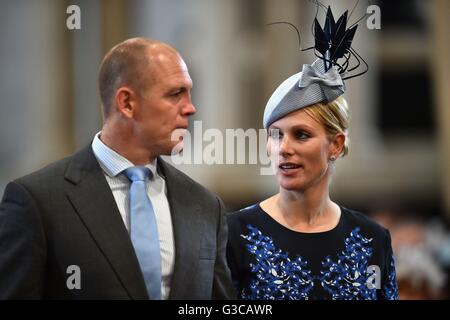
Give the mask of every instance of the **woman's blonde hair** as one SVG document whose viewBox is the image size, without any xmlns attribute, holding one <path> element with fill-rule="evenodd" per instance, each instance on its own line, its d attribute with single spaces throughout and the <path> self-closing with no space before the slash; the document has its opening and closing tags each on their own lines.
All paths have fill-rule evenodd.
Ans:
<svg viewBox="0 0 450 320">
<path fill-rule="evenodd" d="M 347 155 L 349 150 L 349 140 L 347 135 L 349 124 L 350 118 L 348 105 L 346 100 L 341 96 L 332 101 L 328 103 L 319 103 L 309 106 L 305 108 L 305 112 L 323 124 L 324 127 L 327 134 L 330 138 L 339 133 L 343 133 L 346 137 L 344 147 L 342 152 L 342 156 Z"/>
</svg>

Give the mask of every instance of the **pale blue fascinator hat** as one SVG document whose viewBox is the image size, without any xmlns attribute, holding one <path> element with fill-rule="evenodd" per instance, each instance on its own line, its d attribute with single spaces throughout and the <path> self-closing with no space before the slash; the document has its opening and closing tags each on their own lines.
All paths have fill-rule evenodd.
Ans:
<svg viewBox="0 0 450 320">
<path fill-rule="evenodd" d="M 335 22 L 331 8 L 328 7 L 325 24 L 323 30 L 316 18 L 314 22 L 314 30 L 315 46 L 304 50 L 314 49 L 315 54 L 318 58 L 311 64 L 304 64 L 301 72 L 295 74 L 291 76 L 278 86 L 269 99 L 265 108 L 263 120 L 263 124 L 266 129 L 274 122 L 282 118 L 288 114 L 302 108 L 322 102 L 326 103 L 331 102 L 340 96 L 344 94 L 346 88 L 344 80 L 361 75 L 368 71 L 368 65 L 354 50 L 351 45 L 354 36 L 357 28 L 356 24 L 346 30 L 348 10 Z M 367 68 L 364 71 L 350 76 L 349 72 L 357 69 L 361 63 L 361 59 Z M 357 65 L 349 68 L 350 57 L 354 57 L 357 61 Z M 345 60 L 341 64 L 337 62 L 340 59 Z"/>
</svg>

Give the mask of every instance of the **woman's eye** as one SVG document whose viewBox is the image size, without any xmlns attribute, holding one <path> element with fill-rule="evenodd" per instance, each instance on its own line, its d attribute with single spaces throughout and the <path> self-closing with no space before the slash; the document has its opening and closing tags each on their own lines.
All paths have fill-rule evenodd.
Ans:
<svg viewBox="0 0 450 320">
<path fill-rule="evenodd" d="M 303 131 L 298 131 L 300 132 L 296 132 L 295 135 L 296 139 L 303 140 L 304 140 L 310 137 L 309 134 Z"/>
</svg>

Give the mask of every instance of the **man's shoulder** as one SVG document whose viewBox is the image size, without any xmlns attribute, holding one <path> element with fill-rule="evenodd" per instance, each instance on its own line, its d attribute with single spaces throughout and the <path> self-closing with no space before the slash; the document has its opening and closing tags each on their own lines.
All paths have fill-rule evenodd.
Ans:
<svg viewBox="0 0 450 320">
<path fill-rule="evenodd" d="M 186 174 L 169 163 L 161 158 L 159 158 L 158 160 L 162 168 L 163 173 L 166 179 L 174 179 L 176 183 L 177 181 L 189 187 L 190 190 L 204 195 L 208 197 L 213 197 L 211 198 L 220 199 L 215 193 L 211 191 L 201 184 L 190 177 Z"/>
</svg>

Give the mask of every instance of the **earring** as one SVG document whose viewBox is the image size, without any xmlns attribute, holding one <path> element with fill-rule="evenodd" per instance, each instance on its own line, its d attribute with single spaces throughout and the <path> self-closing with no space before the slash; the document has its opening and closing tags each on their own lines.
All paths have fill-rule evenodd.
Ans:
<svg viewBox="0 0 450 320">
<path fill-rule="evenodd" d="M 334 162 L 336 160 L 336 156 L 333 155 L 330 157 L 330 161 Z"/>
</svg>

